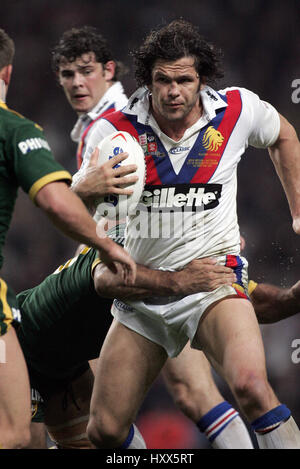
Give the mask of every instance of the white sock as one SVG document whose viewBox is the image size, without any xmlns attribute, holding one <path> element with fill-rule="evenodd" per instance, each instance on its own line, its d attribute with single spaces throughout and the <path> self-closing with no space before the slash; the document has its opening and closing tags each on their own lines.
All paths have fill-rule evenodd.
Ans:
<svg viewBox="0 0 300 469">
<path fill-rule="evenodd" d="M 214 440 L 211 444 L 214 449 L 253 449 L 253 445 L 249 434 L 246 426 L 239 415 L 238 415 L 230 422 Z"/>
<path fill-rule="evenodd" d="M 213 448 L 218 449 L 253 449 L 252 442 L 246 426 L 239 415 L 238 411 L 233 408 L 226 400 L 211 409 L 204 415 L 201 418 L 197 424 L 199 430 L 205 434 Z"/>
<path fill-rule="evenodd" d="M 263 434 L 256 434 L 259 448 L 264 449 L 300 449 L 300 432 L 298 427 L 293 418 L 290 416 L 287 421 L 281 423 L 278 427 L 271 431 L 267 433 Z"/>
<path fill-rule="evenodd" d="M 197 424 L 200 431 L 204 433 L 210 442 L 213 448 L 218 449 L 253 449 L 253 445 L 245 424 L 240 417 L 238 412 L 225 400 L 208 411 L 200 420 Z"/>
<path fill-rule="evenodd" d="M 147 449 L 146 444 L 141 434 L 135 424 L 132 424 L 127 438 L 125 442 L 123 443 L 122 448 L 123 449 Z"/>
</svg>

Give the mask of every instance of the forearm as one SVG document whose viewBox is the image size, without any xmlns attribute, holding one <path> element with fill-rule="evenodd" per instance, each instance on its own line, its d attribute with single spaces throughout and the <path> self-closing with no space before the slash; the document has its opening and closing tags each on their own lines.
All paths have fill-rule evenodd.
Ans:
<svg viewBox="0 0 300 469">
<path fill-rule="evenodd" d="M 178 282 L 179 272 L 174 272 L 153 270 L 141 265 L 137 265 L 137 273 L 134 286 L 125 286 L 119 274 L 114 274 L 107 269 L 104 265 L 99 264 L 94 273 L 94 282 L 97 293 L 101 296 L 110 298 L 129 299 L 135 300 L 142 299 L 152 296 L 167 296 L 180 295 L 181 291 Z"/>
<path fill-rule="evenodd" d="M 269 284 L 258 284 L 251 294 L 251 298 L 259 323 L 264 324 L 276 322 L 294 315 L 300 312 L 300 298 L 295 293 L 293 289 L 294 287 L 287 289 L 280 288 Z"/>
<path fill-rule="evenodd" d="M 184 269 L 174 272 L 157 270 L 151 269 L 141 265 L 138 266 L 135 284 L 129 288 L 124 286 L 119 275 L 107 271 L 104 266 L 98 265 L 95 272 L 94 278 L 95 288 L 100 296 L 136 299 L 154 296 L 179 296 L 195 294 L 195 293 L 212 291 L 222 285 L 230 285 L 236 281 L 236 277 L 232 269 L 218 264 L 214 259 L 203 258 L 191 261 Z"/>
<path fill-rule="evenodd" d="M 182 295 L 183 293 L 180 283 L 180 272 L 176 272 L 156 270 L 148 268 L 142 265 L 138 265 L 138 271 L 137 275 L 136 286 L 147 291 L 150 295 L 157 296 L 163 296 Z"/>
<path fill-rule="evenodd" d="M 39 207 L 44 210 L 47 215 L 56 227 L 66 235 L 74 240 L 100 250 L 107 247 L 112 241 L 107 238 L 98 238 L 96 231 L 96 223 L 91 217 L 83 203 L 63 182 L 56 182 L 44 186 L 38 193 L 36 197 L 36 202 Z"/>
<path fill-rule="evenodd" d="M 280 116 L 281 122 L 281 129 L 279 137 L 277 141 L 273 146 L 269 148 L 269 153 L 281 182 L 285 192 L 293 219 L 296 217 L 300 217 L 300 144 L 295 129 L 290 125 L 286 119 Z"/>
</svg>

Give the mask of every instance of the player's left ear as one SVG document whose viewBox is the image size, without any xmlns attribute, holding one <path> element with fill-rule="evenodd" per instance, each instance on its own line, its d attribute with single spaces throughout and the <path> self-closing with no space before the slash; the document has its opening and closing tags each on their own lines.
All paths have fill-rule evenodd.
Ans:
<svg viewBox="0 0 300 469">
<path fill-rule="evenodd" d="M 115 73 L 116 67 L 116 63 L 113 61 L 108 61 L 104 66 L 104 76 L 106 81 L 110 81 L 113 80 Z"/>
</svg>

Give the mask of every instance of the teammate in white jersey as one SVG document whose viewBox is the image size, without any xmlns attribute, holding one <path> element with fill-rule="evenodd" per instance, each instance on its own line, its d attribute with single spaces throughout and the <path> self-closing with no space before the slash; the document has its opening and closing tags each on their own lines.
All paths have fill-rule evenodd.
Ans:
<svg viewBox="0 0 300 469">
<path fill-rule="evenodd" d="M 183 242 L 179 239 L 138 239 L 132 235 L 134 218 L 128 228 L 127 247 L 136 259 L 143 256 L 143 263 L 161 268 L 179 268 L 192 258 L 212 254 L 220 255 L 233 263 L 238 253 L 238 231 L 235 201 L 237 163 L 248 144 L 268 149 L 286 193 L 293 219 L 294 230 L 299 233 L 300 198 L 297 189 L 300 178 L 300 145 L 293 127 L 269 105 L 262 102 L 252 92 L 236 89 L 228 89 L 219 94 L 206 87 L 206 83 L 217 75 L 218 67 L 215 52 L 199 35 L 197 29 L 181 19 L 151 33 L 135 55 L 137 83 L 148 87 L 149 92 L 134 96 L 124 113 L 114 113 L 107 119 L 114 125 L 105 129 L 101 121 L 91 137 L 91 147 L 98 143 L 100 137 L 114 129 L 129 130 L 145 145 L 147 167 L 146 196 L 151 201 L 158 194 L 158 203 L 162 201 L 159 195 L 163 188 L 175 189 L 172 193 L 173 199 L 190 206 L 206 222 L 193 241 L 191 231 Z M 193 295 L 166 304 L 126 303 L 117 302 L 114 309 L 115 320 L 102 349 L 91 405 L 91 416 L 88 428 L 89 437 L 97 447 L 117 447 L 123 444 L 145 394 L 169 355 L 178 353 L 189 338 L 194 347 L 203 349 L 216 369 L 224 376 L 240 406 L 256 433 L 260 448 L 300 448 L 300 434 L 288 408 L 280 403 L 268 381 L 265 366 L 265 359 L 261 335 L 252 305 L 232 287 L 221 287 L 212 294 Z M 195 129 L 195 146 L 185 158 L 181 170 L 177 174 L 163 143 L 168 140 L 173 148 L 191 138 Z M 240 287 L 245 287 L 246 270 L 240 265 Z M 200 190 L 194 200 L 189 190 L 190 186 Z M 140 107 L 148 105 L 147 117 L 140 114 Z M 163 252 L 153 259 L 152 246 Z M 218 101 L 218 94 L 223 102 L 219 109 L 211 104 Z M 210 194 L 205 203 L 201 192 Z M 198 206 L 206 208 L 202 211 L 194 209 Z M 153 210 L 149 210 L 150 225 Z M 210 99 L 205 102 L 203 93 Z M 209 138 L 209 128 L 214 137 Z M 115 364 L 121 364 L 116 372 Z"/>
<path fill-rule="evenodd" d="M 94 123 L 100 118 L 116 110 L 122 109 L 127 103 L 127 96 L 119 79 L 126 70 L 123 64 L 114 60 L 108 43 L 96 28 L 89 26 L 85 26 L 81 28 L 75 28 L 65 31 L 58 43 L 52 50 L 52 66 L 71 106 L 78 113 L 78 119 L 71 133 L 72 140 L 78 143 L 77 154 L 77 164 L 80 168 L 87 138 Z"/>
</svg>

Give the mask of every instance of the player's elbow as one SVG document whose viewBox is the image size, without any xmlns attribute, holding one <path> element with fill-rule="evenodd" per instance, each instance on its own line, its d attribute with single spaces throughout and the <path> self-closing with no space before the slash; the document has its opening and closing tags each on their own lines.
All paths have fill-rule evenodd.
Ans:
<svg viewBox="0 0 300 469">
<path fill-rule="evenodd" d="M 112 298 L 116 297 L 115 296 L 113 285 L 110 276 L 109 270 L 104 264 L 100 263 L 95 268 L 93 277 L 95 290 L 97 294 L 101 297 Z"/>
<path fill-rule="evenodd" d="M 283 143 L 289 141 L 298 141 L 298 139 L 296 131 L 294 127 L 286 118 L 281 115 L 279 115 L 280 119 L 280 129 L 278 137 L 276 141 L 270 148 L 270 150 L 278 148 Z"/>
</svg>

